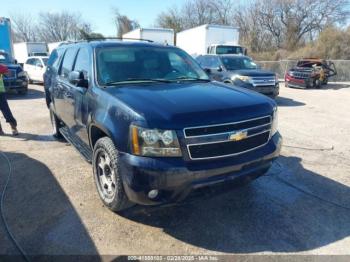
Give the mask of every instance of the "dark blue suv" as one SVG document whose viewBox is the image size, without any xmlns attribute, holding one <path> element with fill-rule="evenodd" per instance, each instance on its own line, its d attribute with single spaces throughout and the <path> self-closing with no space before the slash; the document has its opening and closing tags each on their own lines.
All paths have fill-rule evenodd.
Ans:
<svg viewBox="0 0 350 262">
<path fill-rule="evenodd" d="M 56 137 L 63 136 L 76 147 L 83 156 L 92 163 L 95 183 L 102 201 L 113 211 L 122 210 L 134 203 L 146 205 L 154 205 L 181 200 L 193 190 L 205 186 L 239 180 L 251 180 L 267 172 L 272 162 L 279 154 L 281 146 L 281 137 L 277 130 L 277 106 L 273 100 L 255 92 L 217 82 L 211 82 L 206 74 L 192 57 L 179 48 L 155 44 L 148 42 L 102 40 L 62 45 L 52 53 L 45 76 L 45 87 L 53 128 L 53 133 Z"/>
</svg>

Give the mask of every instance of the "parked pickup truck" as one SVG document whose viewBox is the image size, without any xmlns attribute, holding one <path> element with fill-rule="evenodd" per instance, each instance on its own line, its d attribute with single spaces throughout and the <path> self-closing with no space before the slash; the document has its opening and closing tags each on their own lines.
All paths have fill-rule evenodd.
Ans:
<svg viewBox="0 0 350 262">
<path fill-rule="evenodd" d="M 135 203 L 145 205 L 156 205 L 181 200 L 193 190 L 205 186 L 240 180 L 249 181 L 266 173 L 269 169 L 273 160 L 278 157 L 281 146 L 281 137 L 277 129 L 277 107 L 274 101 L 251 91 L 211 81 L 193 58 L 177 47 L 165 46 L 147 42 L 134 42 L 102 40 L 62 45 L 49 58 L 45 81 L 49 107 L 54 136 L 58 137 L 62 135 L 77 148 L 84 157 L 92 163 L 94 180 L 99 194 L 104 204 L 114 211 L 119 211 Z"/>
<path fill-rule="evenodd" d="M 212 80 L 214 80 L 241 87 L 256 91 L 275 99 L 279 93 L 279 81 L 277 75 L 273 72 L 260 69 L 258 65 L 249 57 L 240 55 L 204 55 L 196 58 L 196 59 L 204 70 L 208 73 Z"/>
<path fill-rule="evenodd" d="M 6 52 L 0 51 L 0 64 L 2 64 L 6 65 L 9 70 L 9 72 L 3 77 L 4 85 L 7 93 L 8 92 L 14 92 L 22 94 L 26 94 L 28 90 L 28 80 L 27 75 L 25 71 L 23 71 L 22 67 L 15 62 Z"/>
</svg>

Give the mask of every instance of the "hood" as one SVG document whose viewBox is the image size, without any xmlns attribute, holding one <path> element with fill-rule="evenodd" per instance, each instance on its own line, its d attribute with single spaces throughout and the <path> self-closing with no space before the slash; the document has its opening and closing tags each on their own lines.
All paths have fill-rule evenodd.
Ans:
<svg viewBox="0 0 350 262">
<path fill-rule="evenodd" d="M 218 82 L 200 83 L 164 83 L 136 85 L 131 85 L 120 87 L 111 87 L 106 89 L 110 95 L 115 97 L 143 117 L 149 127 L 154 128 L 158 128 L 181 129 L 185 127 L 238 121 L 271 114 L 275 105 L 273 100 L 257 93 L 242 88 L 229 86 Z"/>
<path fill-rule="evenodd" d="M 16 70 L 17 72 L 22 71 L 22 67 L 20 65 L 16 64 L 5 64 L 7 68 L 12 70 Z"/>
<path fill-rule="evenodd" d="M 233 74 L 232 75 L 236 74 L 244 76 L 256 77 L 259 76 L 275 76 L 275 73 L 274 73 L 270 71 L 258 69 L 254 69 L 256 70 L 232 70 L 228 71 Z"/>
</svg>

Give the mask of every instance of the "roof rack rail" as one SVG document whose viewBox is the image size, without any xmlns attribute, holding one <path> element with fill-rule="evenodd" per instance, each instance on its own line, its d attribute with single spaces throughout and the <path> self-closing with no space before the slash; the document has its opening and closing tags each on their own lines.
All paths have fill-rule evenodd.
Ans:
<svg viewBox="0 0 350 262">
<path fill-rule="evenodd" d="M 90 42 L 91 41 L 95 41 L 112 40 L 132 40 L 143 41 L 153 43 L 154 41 L 148 39 L 132 38 L 113 37 L 91 37 L 93 38 L 88 38 L 84 41 Z"/>
</svg>

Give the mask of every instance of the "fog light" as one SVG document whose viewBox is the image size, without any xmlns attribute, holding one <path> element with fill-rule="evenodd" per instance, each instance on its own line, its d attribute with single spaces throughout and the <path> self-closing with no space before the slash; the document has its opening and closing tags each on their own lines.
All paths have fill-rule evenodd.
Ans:
<svg viewBox="0 0 350 262">
<path fill-rule="evenodd" d="M 159 192 L 158 190 L 151 190 L 150 192 L 149 190 L 148 197 L 151 199 L 153 199 L 157 197 Z"/>
</svg>

